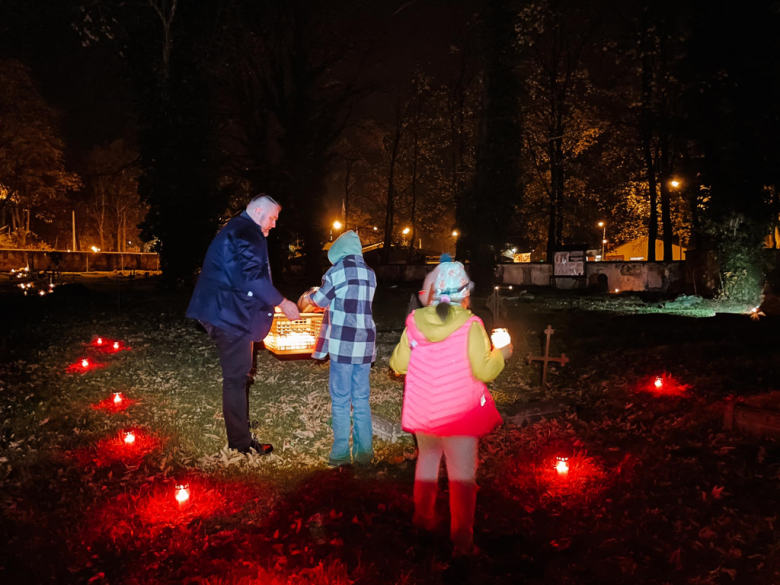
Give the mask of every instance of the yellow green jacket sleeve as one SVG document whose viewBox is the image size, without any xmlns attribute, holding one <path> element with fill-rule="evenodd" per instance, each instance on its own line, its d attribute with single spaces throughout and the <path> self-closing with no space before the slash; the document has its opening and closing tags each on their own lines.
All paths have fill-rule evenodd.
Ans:
<svg viewBox="0 0 780 585">
<path fill-rule="evenodd" d="M 491 343 L 486 331 L 481 323 L 473 322 L 469 331 L 468 344 L 468 353 L 472 371 L 474 377 L 485 383 L 493 381 L 501 372 L 504 368 L 505 364 L 502 353 L 497 349 L 491 350 Z M 406 363 L 408 366 L 408 356 Z"/>
<path fill-rule="evenodd" d="M 390 360 L 390 367 L 398 374 L 406 374 L 410 360 L 411 350 L 407 336 L 407 331 L 405 327 L 401 339 L 394 350 Z"/>
</svg>

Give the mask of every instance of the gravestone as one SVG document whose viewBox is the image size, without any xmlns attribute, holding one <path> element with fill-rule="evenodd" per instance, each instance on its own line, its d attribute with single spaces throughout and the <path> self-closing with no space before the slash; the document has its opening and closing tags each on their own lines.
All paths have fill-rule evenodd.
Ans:
<svg viewBox="0 0 780 585">
<path fill-rule="evenodd" d="M 731 430 L 737 430 L 746 432 L 753 435 L 768 437 L 780 438 L 780 412 L 741 404 L 737 404 L 733 401 L 727 401 L 724 413 L 724 428 Z"/>
<path fill-rule="evenodd" d="M 569 401 L 541 400 L 533 400 L 528 402 L 515 403 L 506 408 L 504 414 L 505 421 L 516 426 L 523 426 L 535 423 L 544 418 L 545 419 L 564 417 L 575 410 L 574 404 Z"/>
<path fill-rule="evenodd" d="M 378 437 L 383 440 L 393 443 L 397 442 L 399 438 L 412 435 L 402 430 L 400 422 L 391 420 L 372 412 L 372 421 L 373 435 Z"/>
</svg>

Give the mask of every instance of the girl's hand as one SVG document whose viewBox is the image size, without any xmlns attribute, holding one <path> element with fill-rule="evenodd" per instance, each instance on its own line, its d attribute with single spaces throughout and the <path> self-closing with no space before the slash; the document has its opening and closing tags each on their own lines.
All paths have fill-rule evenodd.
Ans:
<svg viewBox="0 0 780 585">
<path fill-rule="evenodd" d="M 509 360 L 511 357 L 513 353 L 513 346 L 514 345 L 510 344 L 498 349 L 503 355 L 505 361 Z"/>
</svg>

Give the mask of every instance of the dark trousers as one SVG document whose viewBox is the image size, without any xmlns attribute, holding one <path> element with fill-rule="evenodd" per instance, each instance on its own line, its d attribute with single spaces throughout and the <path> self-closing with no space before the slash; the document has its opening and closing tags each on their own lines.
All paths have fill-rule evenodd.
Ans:
<svg viewBox="0 0 780 585">
<path fill-rule="evenodd" d="M 202 323 L 218 348 L 223 378 L 223 414 L 227 432 L 229 448 L 243 450 L 249 447 L 251 440 L 251 436 L 249 428 L 249 387 L 253 380 L 252 372 L 253 368 L 253 356 L 254 342 L 248 337 L 235 336 L 219 328 L 207 323 Z"/>
</svg>

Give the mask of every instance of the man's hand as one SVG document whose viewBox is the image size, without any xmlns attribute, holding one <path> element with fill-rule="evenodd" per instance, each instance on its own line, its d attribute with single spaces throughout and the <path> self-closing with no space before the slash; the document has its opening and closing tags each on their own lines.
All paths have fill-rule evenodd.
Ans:
<svg viewBox="0 0 780 585">
<path fill-rule="evenodd" d="M 285 298 L 279 306 L 282 311 L 287 318 L 292 321 L 299 320 L 300 318 L 300 314 L 298 308 L 295 303 Z"/>
<path fill-rule="evenodd" d="M 513 353 L 513 346 L 514 345 L 510 344 L 499 349 L 503 356 L 505 361 L 510 359 Z"/>
</svg>

